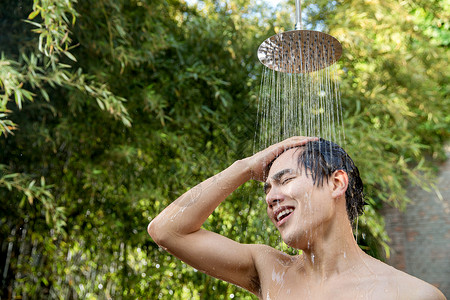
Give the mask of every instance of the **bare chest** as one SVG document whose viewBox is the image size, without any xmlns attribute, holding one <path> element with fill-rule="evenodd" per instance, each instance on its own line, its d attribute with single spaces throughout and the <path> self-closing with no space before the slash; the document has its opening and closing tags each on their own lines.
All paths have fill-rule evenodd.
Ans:
<svg viewBox="0 0 450 300">
<path fill-rule="evenodd" d="M 261 298 L 267 300 L 297 300 L 301 299 L 310 300 L 327 300 L 331 299 L 340 300 L 356 299 L 367 300 L 400 299 L 398 293 L 398 289 L 393 285 L 389 283 L 384 283 L 376 281 L 371 281 L 362 280 L 352 276 L 349 278 L 344 277 L 324 282 L 319 282 L 311 280 L 292 280 L 286 274 L 273 272 L 272 277 L 267 279 L 262 286 Z"/>
</svg>

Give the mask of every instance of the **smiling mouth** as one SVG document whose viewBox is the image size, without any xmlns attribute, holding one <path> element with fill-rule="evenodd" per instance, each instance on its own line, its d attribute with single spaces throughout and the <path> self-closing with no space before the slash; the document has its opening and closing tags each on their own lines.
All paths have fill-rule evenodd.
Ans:
<svg viewBox="0 0 450 300">
<path fill-rule="evenodd" d="M 276 213 L 278 214 L 275 215 L 275 219 L 277 223 L 279 223 L 284 219 L 291 215 L 294 210 L 294 208 L 287 207 L 282 210 Z"/>
</svg>

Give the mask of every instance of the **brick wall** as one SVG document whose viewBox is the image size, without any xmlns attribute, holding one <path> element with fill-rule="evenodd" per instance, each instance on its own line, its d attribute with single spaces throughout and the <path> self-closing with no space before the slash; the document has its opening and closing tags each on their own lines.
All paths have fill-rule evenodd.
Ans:
<svg viewBox="0 0 450 300">
<path fill-rule="evenodd" d="M 440 166 L 440 171 L 437 178 L 436 184 L 438 192 L 434 191 L 428 192 L 416 187 L 412 188 L 409 192 L 409 196 L 412 200 L 403 213 L 392 207 L 385 207 L 382 212 L 385 218 L 387 232 L 391 239 L 391 255 L 387 263 L 397 268 L 434 285 L 440 289 L 446 297 L 450 299 L 450 145 L 446 148 L 448 160 Z"/>
</svg>

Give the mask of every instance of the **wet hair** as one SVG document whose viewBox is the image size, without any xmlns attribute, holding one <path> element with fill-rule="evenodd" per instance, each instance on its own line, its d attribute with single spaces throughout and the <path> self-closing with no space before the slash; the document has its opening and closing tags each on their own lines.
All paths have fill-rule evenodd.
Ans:
<svg viewBox="0 0 450 300">
<path fill-rule="evenodd" d="M 360 177 L 359 171 L 353 161 L 343 148 L 333 142 L 322 139 L 316 141 L 310 142 L 303 146 L 303 150 L 298 157 L 298 165 L 306 170 L 310 170 L 313 182 L 318 186 L 323 186 L 324 177 L 328 182 L 328 178 L 337 170 L 342 170 L 346 172 L 348 176 L 348 187 L 345 194 L 346 202 L 346 209 L 350 222 L 353 222 L 357 217 L 363 213 L 365 203 L 363 189 L 363 183 Z"/>
<path fill-rule="evenodd" d="M 363 213 L 365 203 L 363 189 L 363 183 L 360 177 L 359 171 L 350 157 L 340 146 L 332 142 L 322 139 L 310 142 L 299 148 L 303 150 L 298 157 L 298 165 L 301 169 L 310 170 L 313 182 L 317 186 L 323 186 L 324 178 L 327 182 L 330 176 L 337 170 L 342 170 L 346 172 L 348 176 L 348 187 L 345 194 L 347 215 L 351 223 L 360 215 Z M 305 175 L 308 176 L 308 171 Z"/>
</svg>

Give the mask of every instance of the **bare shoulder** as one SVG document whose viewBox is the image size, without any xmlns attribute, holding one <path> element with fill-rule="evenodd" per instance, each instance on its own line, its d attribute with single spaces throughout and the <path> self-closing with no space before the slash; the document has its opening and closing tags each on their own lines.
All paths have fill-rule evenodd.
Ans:
<svg viewBox="0 0 450 300">
<path fill-rule="evenodd" d="M 444 300 L 446 299 L 442 292 L 432 285 L 418 278 L 396 269 L 391 267 L 394 271 L 392 273 L 392 278 L 397 279 L 396 281 L 400 287 L 399 289 L 404 298 L 414 300 L 414 299 L 421 300 Z"/>
<path fill-rule="evenodd" d="M 253 256 L 255 260 L 255 264 L 261 263 L 266 266 L 270 261 L 275 263 L 278 265 L 288 265 L 293 261 L 293 257 L 283 252 L 264 244 L 252 244 L 248 245 L 252 250 Z"/>
<path fill-rule="evenodd" d="M 423 300 L 444 300 L 446 299 L 442 292 L 432 285 L 418 278 L 396 269 L 374 258 L 370 258 L 369 267 L 374 273 L 379 285 L 384 287 L 384 291 L 390 291 L 394 297 L 395 294 L 396 299 Z"/>
<path fill-rule="evenodd" d="M 262 297 L 262 292 L 264 284 L 267 280 L 268 274 L 272 274 L 271 272 L 280 268 L 280 266 L 287 266 L 291 260 L 292 260 L 290 256 L 284 253 L 269 246 L 261 244 L 248 244 L 244 245 L 250 250 L 252 256 L 253 262 L 256 272 L 256 277 L 249 279 L 251 280 L 252 292 L 260 298 Z"/>
<path fill-rule="evenodd" d="M 261 244 L 255 244 L 251 245 L 252 249 L 252 253 L 256 270 L 257 270 L 260 282 L 265 282 L 265 280 L 272 276 L 273 272 L 282 272 L 291 266 L 294 261 L 296 260 L 296 256 L 292 256 L 285 253 L 269 246 Z"/>
</svg>

